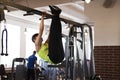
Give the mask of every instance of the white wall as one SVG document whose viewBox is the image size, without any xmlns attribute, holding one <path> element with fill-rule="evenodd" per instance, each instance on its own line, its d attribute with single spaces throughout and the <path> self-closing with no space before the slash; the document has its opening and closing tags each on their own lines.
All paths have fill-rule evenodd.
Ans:
<svg viewBox="0 0 120 80">
<path fill-rule="evenodd" d="M 19 26 L 21 30 L 20 31 L 20 57 L 25 57 L 26 53 L 26 38 L 24 32 L 25 28 L 30 27 L 28 28 L 33 28 L 38 29 L 39 28 L 39 24 L 37 23 L 35 23 L 23 20 L 22 19 L 11 16 L 8 16 L 6 15 L 7 24 L 11 24 L 14 25 Z M 9 36 L 9 31 L 8 34 Z M 1 38 L 1 34 L 0 36 Z M 1 42 L 0 44 L 1 46 Z M 1 28 L 0 27 L 0 29 L 1 29 Z M 13 40 L 14 40 L 14 39 L 13 38 Z M 17 47 L 17 46 L 16 45 L 16 47 Z"/>
<path fill-rule="evenodd" d="M 103 8 L 103 6 L 102 5 L 104 0 L 95 0 L 93 1 L 89 4 L 85 5 L 85 13 L 95 24 L 95 44 L 96 46 L 107 45 L 105 46 L 110 45 L 120 45 L 120 15 L 119 17 L 120 13 L 120 0 L 117 0 L 117 1 L 116 5 L 112 8 Z"/>
</svg>

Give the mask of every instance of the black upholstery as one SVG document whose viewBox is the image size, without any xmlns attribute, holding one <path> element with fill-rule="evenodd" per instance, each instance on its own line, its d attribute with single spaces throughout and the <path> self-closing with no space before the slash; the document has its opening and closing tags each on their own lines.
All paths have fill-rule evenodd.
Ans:
<svg viewBox="0 0 120 80">
<path fill-rule="evenodd" d="M 6 74 L 4 65 L 2 63 L 0 66 L 0 72 L 1 80 L 8 80 L 7 74 Z"/>
</svg>

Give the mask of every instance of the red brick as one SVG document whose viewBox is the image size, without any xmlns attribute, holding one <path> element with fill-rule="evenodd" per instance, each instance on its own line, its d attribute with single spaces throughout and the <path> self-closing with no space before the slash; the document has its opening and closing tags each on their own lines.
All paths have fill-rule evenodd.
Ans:
<svg viewBox="0 0 120 80">
<path fill-rule="evenodd" d="M 100 75 L 103 79 L 104 80 L 120 80 L 120 46 L 95 46 L 94 50 L 95 64 L 96 73 L 99 74 L 100 74 Z"/>
</svg>

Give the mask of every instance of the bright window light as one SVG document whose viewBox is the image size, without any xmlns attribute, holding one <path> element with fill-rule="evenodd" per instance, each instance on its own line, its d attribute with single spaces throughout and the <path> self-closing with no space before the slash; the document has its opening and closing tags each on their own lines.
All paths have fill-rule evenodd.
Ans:
<svg viewBox="0 0 120 80">
<path fill-rule="evenodd" d="M 14 58 L 19 57 L 20 57 L 20 27 L 18 26 L 13 25 L 9 24 L 7 24 L 6 29 L 7 27 L 8 35 L 8 56 L 4 56 L 6 55 L 2 56 L 0 54 L 0 64 L 4 64 L 6 68 L 7 67 L 12 67 L 12 62 Z M 1 27 L 1 32 L 4 28 L 5 27 Z"/>
<path fill-rule="evenodd" d="M 92 0 L 85 0 L 85 1 L 88 5 L 91 1 Z"/>
</svg>

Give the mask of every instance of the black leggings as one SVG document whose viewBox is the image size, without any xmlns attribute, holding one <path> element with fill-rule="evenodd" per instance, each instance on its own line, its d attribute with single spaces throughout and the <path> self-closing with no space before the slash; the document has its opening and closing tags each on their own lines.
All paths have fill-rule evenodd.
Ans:
<svg viewBox="0 0 120 80">
<path fill-rule="evenodd" d="M 49 45 L 48 46 L 49 50 L 47 51 L 49 51 L 49 55 L 48 55 L 51 61 L 56 64 L 62 62 L 64 58 L 64 53 L 62 41 L 62 34 L 61 33 L 62 29 L 60 20 L 59 15 L 56 15 L 52 17 L 51 27 L 50 28 L 49 41 Z"/>
</svg>

